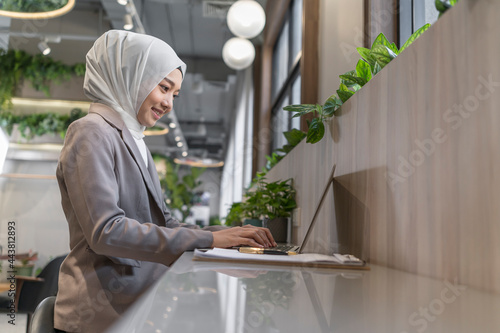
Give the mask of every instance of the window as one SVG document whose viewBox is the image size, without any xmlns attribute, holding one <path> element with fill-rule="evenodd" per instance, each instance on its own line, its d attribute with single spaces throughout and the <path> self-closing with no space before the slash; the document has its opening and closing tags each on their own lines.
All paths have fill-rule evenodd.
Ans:
<svg viewBox="0 0 500 333">
<path fill-rule="evenodd" d="M 274 47 L 272 63 L 273 69 L 271 89 L 272 107 L 272 117 L 271 121 L 273 132 L 271 149 L 274 150 L 282 147 L 287 142 L 282 133 L 296 127 L 300 130 L 300 119 L 297 118 L 291 119 L 292 114 L 287 112 L 283 111 L 283 107 L 291 104 L 299 104 L 301 91 L 300 64 L 302 45 L 302 12 L 303 0 L 292 0 L 290 6 L 287 11 L 283 25 Z"/>
<path fill-rule="evenodd" d="M 414 32 L 427 23 L 433 24 L 437 20 L 439 13 L 435 6 L 435 0 L 399 0 L 399 45 L 402 46 L 411 35 Z"/>
</svg>

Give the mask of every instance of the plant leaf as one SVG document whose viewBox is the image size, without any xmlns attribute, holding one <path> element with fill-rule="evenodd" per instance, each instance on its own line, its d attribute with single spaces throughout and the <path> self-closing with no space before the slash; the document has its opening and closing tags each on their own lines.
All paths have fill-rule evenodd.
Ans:
<svg viewBox="0 0 500 333">
<path fill-rule="evenodd" d="M 325 128 L 323 122 L 319 119 L 321 118 L 314 118 L 311 122 L 307 133 L 307 137 L 306 142 L 309 143 L 316 143 L 320 141 L 323 137 L 324 136 Z"/>
<path fill-rule="evenodd" d="M 344 75 L 346 74 L 338 76 L 345 81 L 351 82 L 351 86 L 353 86 L 356 84 L 362 86 L 367 83 L 367 80 L 361 77 L 357 77 L 352 75 Z M 370 73 L 371 75 L 371 72 Z"/>
<path fill-rule="evenodd" d="M 315 104 L 295 104 L 293 105 L 285 106 L 283 109 L 287 111 L 294 112 L 312 111 L 315 110 L 316 106 Z"/>
<path fill-rule="evenodd" d="M 294 128 L 289 131 L 283 133 L 289 144 L 289 145 L 294 146 L 295 146 L 299 143 L 307 136 L 306 133 L 303 132 L 295 128 Z"/>
<path fill-rule="evenodd" d="M 410 45 L 422 34 L 432 25 L 430 24 L 426 24 L 412 34 L 410 37 L 404 44 L 401 48 L 399 52 L 401 53 L 404 50 Z"/>
<path fill-rule="evenodd" d="M 376 62 L 374 67 L 373 72 L 372 74 L 375 75 L 379 72 L 380 72 L 382 68 L 378 63 L 379 62 Z"/>
<path fill-rule="evenodd" d="M 325 101 L 323 109 L 324 115 L 324 116 L 329 117 L 333 116 L 333 115 L 342 104 L 342 102 L 338 99 L 336 95 L 332 95 Z"/>
<path fill-rule="evenodd" d="M 382 45 L 387 47 L 391 50 L 397 55 L 399 52 L 399 51 L 394 43 L 390 43 L 387 39 L 383 33 L 380 33 L 374 41 L 371 48 L 373 50 L 375 46 Z"/>
<path fill-rule="evenodd" d="M 319 104 L 316 104 L 316 111 L 317 111 L 319 115 L 323 115 L 323 106 Z"/>
<path fill-rule="evenodd" d="M 367 83 L 372 78 L 371 67 L 368 63 L 361 59 L 357 63 L 355 72 L 357 77 L 365 79 Z"/>
<path fill-rule="evenodd" d="M 358 52 L 361 56 L 369 65 L 373 67 L 374 66 L 376 61 L 371 55 L 371 50 L 363 47 L 358 47 L 357 50 Z"/>
<path fill-rule="evenodd" d="M 337 91 L 337 93 L 343 104 L 344 103 L 354 94 L 354 92 L 349 90 L 346 85 L 343 84 L 342 83 Z"/>
<path fill-rule="evenodd" d="M 308 113 L 317 111 L 316 105 L 314 104 L 297 104 L 295 105 L 290 105 L 283 108 L 283 110 L 297 113 L 292 116 L 292 118 L 294 118 L 299 117 Z"/>
<path fill-rule="evenodd" d="M 349 88 L 356 84 L 356 83 L 350 80 L 343 79 L 341 74 L 340 76 L 339 74 L 340 82 L 341 83 L 345 85 Z M 355 76 L 355 71 L 353 70 L 348 72 L 347 72 L 342 75 L 345 75 Z"/>
<path fill-rule="evenodd" d="M 286 144 L 281 148 L 276 149 L 276 151 L 286 153 L 284 154 L 288 154 L 295 146 L 287 144 Z"/>
<path fill-rule="evenodd" d="M 382 68 L 386 66 L 389 62 L 397 56 L 391 49 L 384 45 L 377 45 L 373 50 L 372 48 L 371 54 L 377 61 L 377 62 L 381 67 Z"/>
</svg>

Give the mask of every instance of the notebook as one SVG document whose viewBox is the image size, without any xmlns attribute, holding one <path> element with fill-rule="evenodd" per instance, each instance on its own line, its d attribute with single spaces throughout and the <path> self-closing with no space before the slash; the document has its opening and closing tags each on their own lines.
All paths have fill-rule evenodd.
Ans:
<svg viewBox="0 0 500 333">
<path fill-rule="evenodd" d="M 335 169 L 337 168 L 335 163 L 332 168 L 331 172 L 327 181 L 320 200 L 314 212 L 314 214 L 301 244 L 299 245 L 286 243 L 282 244 L 278 244 L 278 246 L 270 248 L 265 248 L 274 251 L 282 252 L 289 253 L 287 252 L 301 253 L 307 242 L 311 234 L 311 232 L 316 220 L 327 193 L 330 186 L 333 182 Z"/>
</svg>

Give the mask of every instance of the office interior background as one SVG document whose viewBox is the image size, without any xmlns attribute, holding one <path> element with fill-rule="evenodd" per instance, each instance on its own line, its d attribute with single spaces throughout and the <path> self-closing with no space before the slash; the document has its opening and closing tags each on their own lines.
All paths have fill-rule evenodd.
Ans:
<svg viewBox="0 0 500 333">
<path fill-rule="evenodd" d="M 32 55 L 40 54 L 42 41 L 52 50 L 46 56 L 68 65 L 81 64 L 96 38 L 108 29 L 123 29 L 126 15 L 132 14 L 133 30 L 153 35 L 169 43 L 189 67 L 172 115 L 160 120 L 169 134 L 147 137 L 146 142 L 151 152 L 179 160 L 181 176 L 187 172 L 186 164 L 195 162 L 209 166 L 200 178 L 200 205 L 194 207 L 190 223 L 208 224 L 210 216 L 223 219 L 232 203 L 241 201 L 257 172 L 265 168 L 268 156 L 288 143 L 282 133 L 294 128 L 306 131 L 308 117 L 294 118 L 282 108 L 293 104 L 322 104 L 339 88 L 339 76 L 355 68 L 360 58 L 356 48 L 369 47 L 381 32 L 400 49 L 411 34 L 427 23 L 432 25 L 414 44 L 385 68 L 327 123 L 324 138 L 317 144 L 302 142 L 266 175 L 271 180 L 294 178 L 299 209 L 293 216 L 293 238 L 300 241 L 319 196 L 318 192 L 332 165 L 337 164 L 336 181 L 320 216 L 324 223 L 313 233 L 317 240 L 310 245 L 313 251 L 349 250 L 372 262 L 440 278 L 455 278 L 481 289 L 499 292 L 498 265 L 472 264 L 472 257 L 490 256 L 493 263 L 498 256 L 498 215 L 492 205 L 499 196 L 493 167 L 497 165 L 494 120 L 473 120 L 480 112 L 470 113 L 471 126 L 461 125 L 469 116 L 451 120 L 448 110 L 458 103 L 467 103 L 471 91 L 484 82 L 498 81 L 498 65 L 493 65 L 498 43 L 492 41 L 479 62 L 468 48 L 452 55 L 447 53 L 465 46 L 458 41 L 460 34 L 473 35 L 475 19 L 458 26 L 453 15 L 476 15 L 489 1 L 462 1 L 439 19 L 434 0 L 257 0 L 265 11 L 267 24 L 259 35 L 250 39 L 255 49 L 255 58 L 250 66 L 236 70 L 227 66 L 222 57 L 223 46 L 233 36 L 226 23 L 227 12 L 234 1 L 188 0 L 135 0 L 133 11 L 114 0 L 78 0 L 70 12 L 55 19 L 29 20 L 0 17 L 0 49 L 22 50 Z M 59 151 L 43 144 L 63 145 L 57 136 L 24 140 L 19 133 L 8 134 L 4 131 L 1 138 L 0 165 L 0 244 L 5 249 L 8 242 L 8 221 L 16 222 L 16 250 L 20 252 L 37 251 L 36 267 L 42 267 L 52 258 L 69 251 L 67 226 L 60 204 L 59 190 L 54 175 Z M 14 113 L 49 112 L 64 114 L 75 108 L 87 109 L 89 104 L 82 90 L 83 77 L 73 77 L 67 82 L 51 84 L 49 97 L 22 81 L 12 99 Z M 493 108 L 495 99 L 492 86 L 483 85 L 493 95 L 478 102 L 480 110 Z M 405 116 L 394 117 L 395 107 Z M 472 272 L 478 265 L 482 268 L 480 275 Z M 483 203 L 476 200 L 484 194 L 487 198 Z M 470 163 L 474 158 L 481 167 Z M 384 108 L 379 119 L 375 114 Z M 490 175 L 489 181 L 479 176 Z"/>
</svg>

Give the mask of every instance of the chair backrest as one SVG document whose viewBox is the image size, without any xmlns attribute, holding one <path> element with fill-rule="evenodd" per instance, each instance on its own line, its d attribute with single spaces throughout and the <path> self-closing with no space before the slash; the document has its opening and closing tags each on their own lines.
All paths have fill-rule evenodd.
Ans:
<svg viewBox="0 0 500 333">
<path fill-rule="evenodd" d="M 54 324 L 54 307 L 56 298 L 55 296 L 51 296 L 42 300 L 36 308 L 32 317 L 28 333 L 55 333 Z"/>
<path fill-rule="evenodd" d="M 32 313 L 40 302 L 47 297 L 56 295 L 58 290 L 58 280 L 60 267 L 67 255 L 62 255 L 51 260 L 43 269 L 37 277 L 43 278 L 44 282 L 32 281 L 25 281 L 21 289 L 18 306 L 18 311 Z"/>
</svg>

